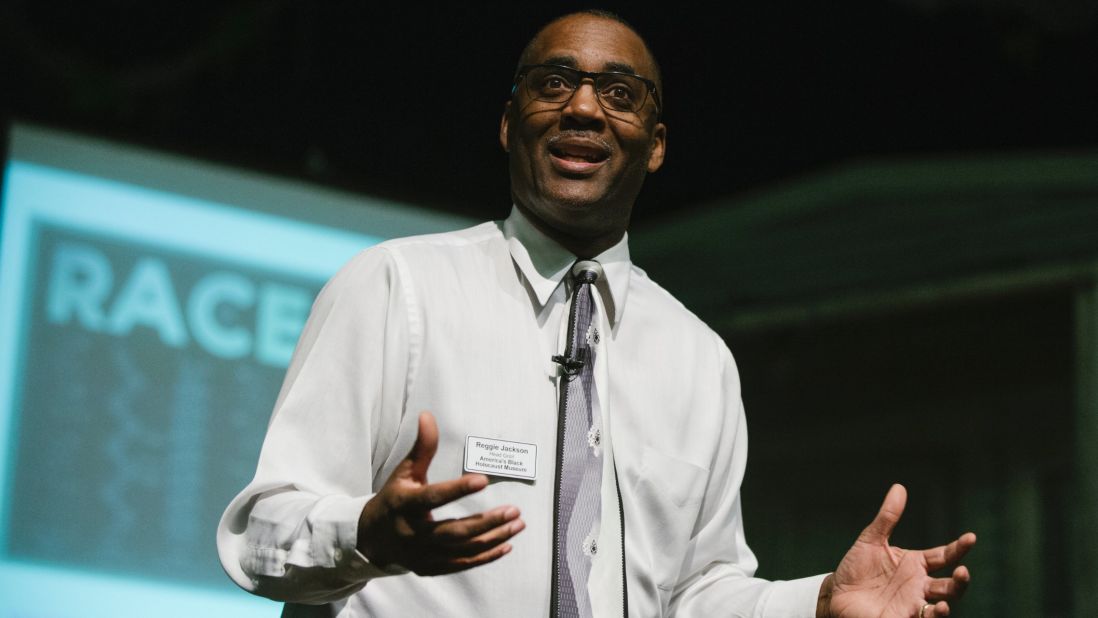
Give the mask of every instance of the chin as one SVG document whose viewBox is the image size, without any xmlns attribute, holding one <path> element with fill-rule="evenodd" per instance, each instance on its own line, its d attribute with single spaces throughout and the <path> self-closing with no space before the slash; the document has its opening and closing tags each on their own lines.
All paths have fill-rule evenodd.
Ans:
<svg viewBox="0 0 1098 618">
<path fill-rule="evenodd" d="M 549 211 L 556 220 L 552 226 L 576 238 L 596 238 L 609 233 L 619 228 L 623 228 L 625 224 L 620 222 L 617 210 L 606 206 L 598 200 L 585 199 L 580 196 L 571 196 L 567 198 L 562 197 Z"/>
<path fill-rule="evenodd" d="M 598 183 L 556 179 L 536 185 L 539 190 L 527 192 L 523 201 L 530 213 L 549 227 L 574 238 L 596 238 L 624 228 L 628 223 L 631 204 L 624 205 L 604 186 Z"/>
<path fill-rule="evenodd" d="M 567 183 L 572 186 L 564 186 L 548 187 L 542 197 L 544 201 L 554 203 L 566 209 L 573 210 L 580 210 L 605 204 L 610 200 L 606 191 L 599 189 L 593 190 L 593 188 L 582 183 Z"/>
</svg>

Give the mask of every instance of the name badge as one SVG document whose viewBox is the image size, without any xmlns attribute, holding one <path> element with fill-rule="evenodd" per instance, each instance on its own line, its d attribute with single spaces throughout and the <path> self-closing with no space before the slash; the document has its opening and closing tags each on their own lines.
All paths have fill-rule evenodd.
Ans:
<svg viewBox="0 0 1098 618">
<path fill-rule="evenodd" d="M 467 436 L 465 451 L 464 471 L 496 476 L 533 480 L 536 478 L 536 463 L 537 445 L 473 436 Z"/>
</svg>

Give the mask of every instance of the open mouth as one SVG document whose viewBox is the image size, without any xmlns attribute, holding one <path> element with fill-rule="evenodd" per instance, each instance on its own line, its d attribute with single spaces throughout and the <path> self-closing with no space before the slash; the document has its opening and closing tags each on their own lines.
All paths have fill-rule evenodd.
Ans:
<svg viewBox="0 0 1098 618">
<path fill-rule="evenodd" d="M 548 148 L 553 165 L 559 171 L 567 173 L 584 175 L 593 173 L 608 161 L 611 155 L 611 146 L 602 141 L 585 137 L 559 135 L 549 139 Z"/>
</svg>

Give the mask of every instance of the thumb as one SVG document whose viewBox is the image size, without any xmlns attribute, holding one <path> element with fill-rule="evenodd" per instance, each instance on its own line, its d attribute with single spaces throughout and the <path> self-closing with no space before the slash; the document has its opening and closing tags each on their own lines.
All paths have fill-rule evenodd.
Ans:
<svg viewBox="0 0 1098 618">
<path fill-rule="evenodd" d="M 878 513 L 872 522 L 864 529 L 859 538 L 862 542 L 874 544 L 887 544 L 888 540 L 901 517 L 905 508 L 907 496 L 906 490 L 901 484 L 893 484 L 886 496 Z"/>
<path fill-rule="evenodd" d="M 436 422 L 432 414 L 425 411 L 420 414 L 418 421 L 418 432 L 416 440 L 406 459 L 411 462 L 411 475 L 414 480 L 426 484 L 428 468 L 437 450 L 438 442 L 438 430 Z"/>
</svg>

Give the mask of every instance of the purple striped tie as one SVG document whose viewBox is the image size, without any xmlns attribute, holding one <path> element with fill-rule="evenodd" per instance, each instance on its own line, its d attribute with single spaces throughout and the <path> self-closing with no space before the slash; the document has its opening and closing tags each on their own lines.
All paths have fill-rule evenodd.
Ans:
<svg viewBox="0 0 1098 618">
<path fill-rule="evenodd" d="M 552 358 L 562 366 L 558 420 L 557 481 L 555 505 L 553 591 L 551 616 L 565 618 L 589 618 L 592 614 L 587 585 L 591 562 L 598 550 L 597 541 L 601 507 L 601 420 L 593 416 L 593 398 L 596 394 L 593 376 L 595 352 L 599 338 L 597 322 L 593 325 L 594 304 L 591 285 L 602 275 L 601 265 L 593 261 L 579 261 L 572 268 L 573 297 L 568 319 L 568 331 L 565 354 Z"/>
</svg>

